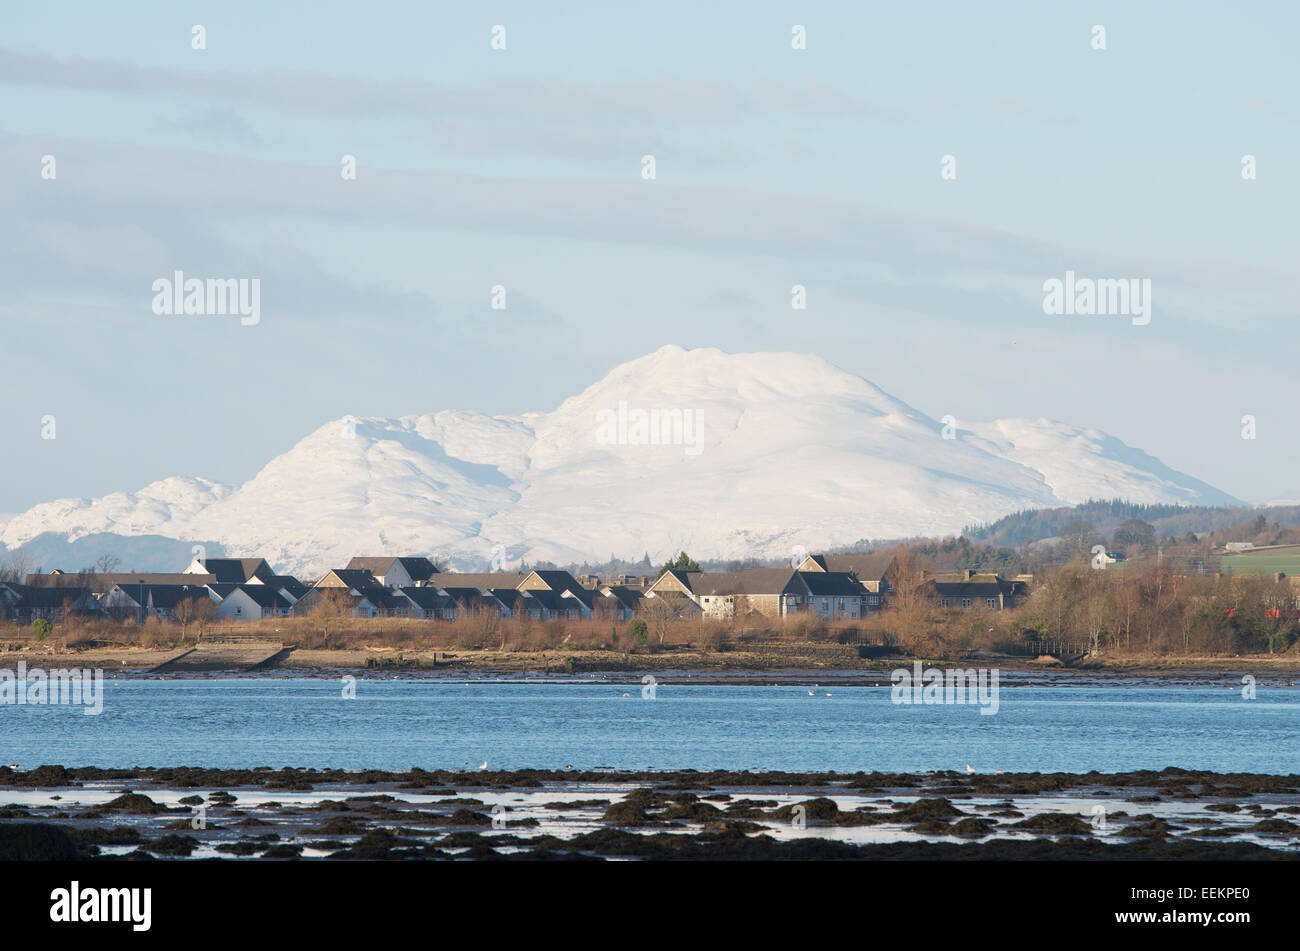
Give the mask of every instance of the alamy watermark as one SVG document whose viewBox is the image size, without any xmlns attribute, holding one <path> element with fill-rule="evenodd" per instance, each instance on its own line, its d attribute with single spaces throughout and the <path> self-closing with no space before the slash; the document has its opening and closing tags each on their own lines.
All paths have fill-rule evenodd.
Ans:
<svg viewBox="0 0 1300 951">
<path fill-rule="evenodd" d="M 597 441 L 603 445 L 681 445 L 688 456 L 700 455 L 702 448 L 702 411 L 697 409 L 655 408 L 651 409 L 629 408 L 627 401 L 620 400 L 616 409 L 606 408 L 597 412 Z"/>
<path fill-rule="evenodd" d="M 155 295 L 152 302 L 153 313 L 157 315 L 179 316 L 183 315 L 214 316 L 239 315 L 241 325 L 250 326 L 260 323 L 260 278 L 207 278 L 185 278 L 182 271 L 175 271 L 173 277 L 156 279 L 151 286 Z"/>
<path fill-rule="evenodd" d="M 955 669 L 923 668 L 921 661 L 915 661 L 911 671 L 905 668 L 896 669 L 891 675 L 891 699 L 894 704 L 968 704 L 980 706 L 980 715 L 993 715 L 999 711 L 999 669 Z"/>
<path fill-rule="evenodd" d="M 1111 316 L 1131 316 L 1133 325 L 1148 325 L 1151 318 L 1151 278 L 1111 279 L 1078 278 L 1073 270 L 1066 270 L 1065 279 L 1051 278 L 1043 283 L 1043 312 L 1048 315 Z"/>
<path fill-rule="evenodd" d="M 99 715 L 103 710 L 103 669 L 54 669 L 49 671 L 39 668 L 28 668 L 24 661 L 20 661 L 16 671 L 0 668 L 0 706 L 15 705 L 84 705 L 84 715 Z"/>
</svg>

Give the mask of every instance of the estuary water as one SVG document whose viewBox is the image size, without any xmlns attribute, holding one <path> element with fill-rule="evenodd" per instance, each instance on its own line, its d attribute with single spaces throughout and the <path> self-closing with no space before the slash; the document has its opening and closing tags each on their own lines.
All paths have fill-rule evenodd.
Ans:
<svg viewBox="0 0 1300 951">
<path fill-rule="evenodd" d="M 773 686 L 659 683 L 651 695 L 632 679 L 577 682 L 419 680 L 358 677 L 353 700 L 345 697 L 341 679 L 259 679 L 105 679 L 102 714 L 89 716 L 78 706 L 0 705 L 0 762 L 29 769 L 42 764 L 110 767 L 159 766 L 471 769 L 565 768 L 920 772 L 934 770 L 1108 772 L 1171 766 L 1227 772 L 1300 773 L 1300 687 L 1259 685 L 1255 699 L 1245 699 L 1229 677 L 1219 684 L 1156 684 L 1134 680 L 1084 686 L 1001 685 L 996 714 L 981 714 L 979 705 L 895 704 L 889 686 Z"/>
</svg>

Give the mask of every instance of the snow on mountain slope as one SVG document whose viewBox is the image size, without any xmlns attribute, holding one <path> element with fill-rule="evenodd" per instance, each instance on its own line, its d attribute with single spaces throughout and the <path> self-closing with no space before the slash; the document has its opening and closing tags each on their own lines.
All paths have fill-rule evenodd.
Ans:
<svg viewBox="0 0 1300 951">
<path fill-rule="evenodd" d="M 1021 509 L 1103 498 L 1218 504 L 1236 500 L 1103 433 L 1045 420 L 965 424 L 955 438 L 944 439 L 942 424 L 817 356 L 782 353 L 737 354 L 669 346 L 620 366 L 552 412 L 498 418 L 467 411 L 331 422 L 314 431 L 236 490 L 201 480 L 168 479 L 135 493 L 43 504 L 5 524 L 0 541 L 12 548 L 44 532 L 155 534 L 220 543 L 231 554 L 263 555 L 279 568 L 311 577 L 358 554 L 434 554 L 461 567 L 478 567 L 502 547 L 512 560 L 567 562 L 688 550 L 697 558 L 784 557 L 798 544 L 813 550 L 873 538 L 944 534 Z"/>
<path fill-rule="evenodd" d="M 233 550 L 256 551 L 274 564 L 340 567 L 353 555 L 365 552 L 430 552 L 476 535 L 481 521 L 518 499 L 509 479 L 493 462 L 514 471 L 521 465 L 518 427 L 466 413 L 465 418 L 449 420 L 457 432 L 446 442 L 490 463 L 457 458 L 433 436 L 442 434 L 434 416 L 409 417 L 401 420 L 358 419 L 353 426 L 342 422 L 327 423 L 262 469 L 252 480 L 196 517 L 189 526 L 191 535 L 216 539 Z M 490 448 L 483 440 L 496 437 Z"/>
<path fill-rule="evenodd" d="M 171 477 L 150 484 L 136 492 L 115 492 L 97 499 L 61 499 L 39 504 L 26 512 L 7 519 L 0 534 L 0 543 L 12 549 L 45 532 L 59 532 L 73 540 L 92 533 L 111 532 L 126 535 L 156 534 L 177 537 L 186 533 L 191 520 L 207 507 L 229 495 L 232 487 L 201 478 Z"/>
<path fill-rule="evenodd" d="M 1167 467 L 1158 459 L 1096 429 L 1086 429 L 1051 420 L 1001 419 L 985 424 L 976 423 L 968 427 L 972 433 L 993 443 L 999 454 L 1041 473 L 1057 499 L 1066 504 L 1078 504 L 1092 499 L 1125 498 L 1132 502 L 1144 504 L 1179 502 L 1190 504 L 1219 504 L 1234 501 L 1208 484 Z"/>
</svg>

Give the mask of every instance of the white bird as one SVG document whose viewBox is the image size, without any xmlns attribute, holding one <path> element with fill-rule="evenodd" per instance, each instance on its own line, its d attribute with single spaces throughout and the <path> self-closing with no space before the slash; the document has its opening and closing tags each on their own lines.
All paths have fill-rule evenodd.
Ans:
<svg viewBox="0 0 1300 951">
<path fill-rule="evenodd" d="M 811 690 L 808 691 L 808 696 L 815 696 L 815 692 Z"/>
<path fill-rule="evenodd" d="M 481 771 L 487 770 L 488 766 L 487 760 L 485 761 L 477 768 Z"/>
<path fill-rule="evenodd" d="M 832 696 L 831 692 L 825 692 L 825 696 L 829 697 Z"/>
<path fill-rule="evenodd" d="M 965 769 L 968 774 L 972 774 L 977 771 L 969 764 L 965 764 Z"/>
</svg>

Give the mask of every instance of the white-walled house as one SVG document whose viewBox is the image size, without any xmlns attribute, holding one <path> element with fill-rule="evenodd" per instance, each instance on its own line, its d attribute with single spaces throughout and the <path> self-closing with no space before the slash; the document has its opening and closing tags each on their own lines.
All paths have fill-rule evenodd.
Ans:
<svg viewBox="0 0 1300 951">
<path fill-rule="evenodd" d="M 217 605 L 215 615 L 218 619 L 237 622 L 258 620 L 265 617 L 288 616 L 294 604 L 271 585 L 263 584 L 216 584 L 207 586 Z"/>
<path fill-rule="evenodd" d="M 375 557 L 364 556 L 352 558 L 346 567 L 347 570 L 367 570 L 382 586 L 395 589 L 424 584 L 436 573 L 436 566 L 425 556 L 381 556 Z"/>
</svg>

